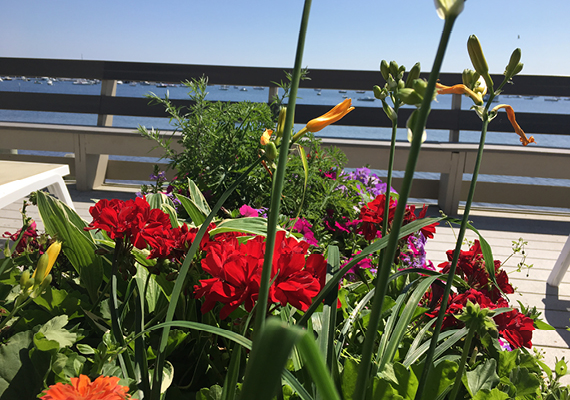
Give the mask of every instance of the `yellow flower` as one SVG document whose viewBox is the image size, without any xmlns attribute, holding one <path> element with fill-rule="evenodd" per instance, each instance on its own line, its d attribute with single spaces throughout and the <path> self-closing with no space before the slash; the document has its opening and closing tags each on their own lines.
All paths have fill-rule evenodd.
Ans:
<svg viewBox="0 0 570 400">
<path fill-rule="evenodd" d="M 469 97 L 478 105 L 483 105 L 483 96 L 481 93 L 477 93 L 467 87 L 463 84 L 457 84 L 453 86 L 446 86 L 436 82 L 436 88 L 437 94 L 463 94 Z"/>
<path fill-rule="evenodd" d="M 49 274 L 61 250 L 61 242 L 57 241 L 52 244 L 40 258 L 38 262 L 37 266 L 32 276 L 38 284 L 42 282 Z M 36 280 L 36 273 L 39 276 Z"/>
<path fill-rule="evenodd" d="M 295 142 L 301 137 L 308 132 L 314 133 L 319 131 L 331 124 L 338 121 L 355 108 L 351 106 L 351 99 L 347 98 L 341 103 L 340 103 L 328 112 L 321 116 L 311 120 L 306 124 L 307 125 L 292 137 L 292 142 Z"/>
<path fill-rule="evenodd" d="M 513 109 L 510 105 L 502 104 L 493 108 L 491 112 L 496 112 L 500 109 L 505 109 L 507 113 L 507 116 L 516 133 L 520 136 L 520 140 L 523 145 L 526 146 L 531 143 L 536 143 L 533 136 L 527 138 L 526 134 L 520 127 L 516 121 L 515 117 L 515 113 Z"/>
</svg>

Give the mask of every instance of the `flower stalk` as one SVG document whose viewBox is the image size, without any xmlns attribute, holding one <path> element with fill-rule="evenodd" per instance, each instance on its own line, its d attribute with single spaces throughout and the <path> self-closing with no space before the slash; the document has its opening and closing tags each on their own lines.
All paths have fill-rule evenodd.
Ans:
<svg viewBox="0 0 570 400">
<path fill-rule="evenodd" d="M 364 400 L 369 385 L 372 356 L 384 298 L 386 294 L 388 278 L 398 243 L 398 238 L 404 215 L 406 205 L 410 192 L 416 165 L 421 146 L 422 135 L 428 116 L 436 84 L 452 29 L 457 16 L 453 15 L 446 17 L 442 34 L 423 100 L 419 110 L 413 132 L 413 136 L 404 178 L 391 232 L 389 236 L 389 241 L 377 275 L 375 286 L 376 288 L 363 348 L 362 356 L 353 399 L 358 400 Z"/>
</svg>

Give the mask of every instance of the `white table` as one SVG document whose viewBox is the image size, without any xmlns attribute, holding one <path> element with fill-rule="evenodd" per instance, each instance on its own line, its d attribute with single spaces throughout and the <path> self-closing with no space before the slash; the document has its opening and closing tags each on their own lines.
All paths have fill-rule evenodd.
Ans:
<svg viewBox="0 0 570 400">
<path fill-rule="evenodd" d="M 0 209 L 30 194 L 31 192 L 46 188 L 63 202 L 67 204 L 70 208 L 75 209 L 68 190 L 62 177 L 70 174 L 69 165 L 8 161 L 0 161 Z"/>
</svg>

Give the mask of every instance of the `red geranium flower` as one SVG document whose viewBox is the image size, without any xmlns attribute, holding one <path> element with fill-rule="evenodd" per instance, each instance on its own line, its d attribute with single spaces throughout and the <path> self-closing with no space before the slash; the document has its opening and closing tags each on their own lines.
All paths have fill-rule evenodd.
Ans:
<svg viewBox="0 0 570 400">
<path fill-rule="evenodd" d="M 381 228 L 383 221 L 384 210 L 386 198 L 385 194 L 379 194 L 376 198 L 361 209 L 360 218 L 362 221 L 359 232 L 363 234 L 366 240 L 370 241 L 376 239 L 378 232 Z M 388 224 L 390 225 L 394 216 L 397 203 L 394 199 L 390 197 L 389 211 L 388 216 Z"/>
<path fill-rule="evenodd" d="M 503 338 L 507 340 L 513 349 L 523 347 L 532 348 L 532 331 L 535 329 L 533 320 L 515 309 L 512 310 L 512 311 L 500 314 L 494 317 L 494 319 L 497 324 L 499 332 Z"/>
<path fill-rule="evenodd" d="M 117 383 L 121 380 L 117 377 L 110 377 L 100 376 L 92 382 L 87 375 L 80 375 L 79 378 L 70 378 L 71 384 L 58 383 L 49 387 L 40 399 L 45 400 L 121 400 L 132 399 L 128 393 L 128 386 L 121 386 Z"/>
<path fill-rule="evenodd" d="M 202 269 L 213 278 L 200 280 L 200 284 L 194 287 L 196 298 L 204 297 L 202 312 L 208 312 L 219 302 L 224 304 L 219 316 L 224 319 L 243 303 L 246 311 L 251 311 L 258 297 L 265 250 L 265 237 L 257 236 L 240 245 L 235 238 L 224 236 L 222 242 L 213 241 L 208 244 L 206 257 L 202 261 Z M 327 263 L 321 255 L 313 255 L 304 260 L 310 244 L 291 237 L 285 237 L 286 232 L 280 230 L 276 236 L 275 250 L 273 258 L 271 278 L 272 282 L 269 292 L 270 301 L 282 305 L 289 304 L 304 311 L 310 306 L 311 300 L 321 289 L 320 274 L 325 275 Z"/>
<path fill-rule="evenodd" d="M 143 249 L 150 245 L 155 254 L 163 256 L 168 254 L 168 249 L 172 244 L 168 239 L 168 231 L 171 227 L 169 215 L 158 209 L 151 209 L 149 205 L 144 198 L 137 198 L 133 200 L 124 201 L 116 199 L 111 200 L 103 199 L 88 210 L 94 219 L 85 230 L 99 229 L 105 231 L 111 240 L 123 240 L 139 249 Z"/>
</svg>

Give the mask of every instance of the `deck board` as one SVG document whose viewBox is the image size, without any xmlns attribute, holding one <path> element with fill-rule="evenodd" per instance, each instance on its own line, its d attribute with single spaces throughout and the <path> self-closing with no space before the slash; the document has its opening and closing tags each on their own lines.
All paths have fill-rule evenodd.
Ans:
<svg viewBox="0 0 570 400">
<path fill-rule="evenodd" d="M 553 368 L 556 358 L 565 358 L 570 361 L 570 332 L 566 329 L 570 324 L 570 273 L 565 276 L 559 288 L 550 287 L 545 283 L 570 231 L 570 215 L 507 212 L 503 210 L 475 210 L 470 214 L 473 224 L 492 247 L 494 258 L 503 261 L 512 253 L 511 242 L 521 237 L 529 243 L 525 246 L 526 264 L 534 264 L 530 270 L 515 271 L 521 256 L 513 256 L 505 265 L 505 269 L 510 275 L 510 279 L 517 292 L 509 298 L 511 304 L 516 305 L 518 300 L 527 306 L 536 307 L 542 314 L 544 320 L 557 329 L 552 331 L 535 331 L 533 337 L 534 348 L 545 353 L 544 361 Z M 129 199 L 135 197 L 136 189 L 115 188 L 111 191 L 78 192 L 73 185 L 69 185 L 70 193 L 79 214 L 89 222 L 88 208 L 95 203 L 90 199 L 113 198 Z M 435 238 L 428 241 L 426 248 L 428 258 L 436 265 L 447 260 L 446 251 L 453 248 L 458 227 L 438 226 Z M 0 210 L 0 235 L 7 231 L 13 233 L 21 226 L 21 213 L 22 202 L 18 201 Z M 36 207 L 30 206 L 27 212 L 35 219 L 40 229 L 43 229 Z M 471 241 L 478 237 L 473 231 L 467 231 L 466 238 Z M 438 216 L 438 209 L 430 209 L 429 215 Z M 570 384 L 570 375 L 561 379 L 566 384 Z M 0 237 L 0 246 L 7 240 Z"/>
</svg>

